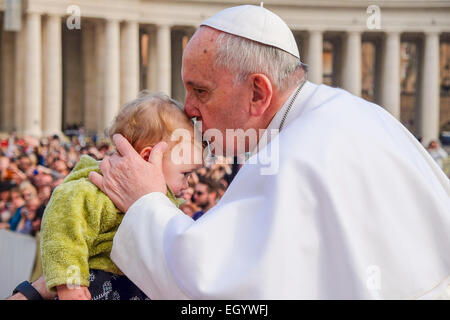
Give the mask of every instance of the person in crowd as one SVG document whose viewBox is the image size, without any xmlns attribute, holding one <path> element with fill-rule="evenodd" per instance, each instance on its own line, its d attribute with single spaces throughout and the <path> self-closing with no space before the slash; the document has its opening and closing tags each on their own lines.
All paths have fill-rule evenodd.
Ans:
<svg viewBox="0 0 450 320">
<path fill-rule="evenodd" d="M 34 166 L 32 161 L 29 155 L 22 154 L 18 159 L 18 168 L 24 173 L 28 176 L 30 176 L 34 169 Z"/>
<path fill-rule="evenodd" d="M 19 187 L 15 187 L 11 189 L 11 212 L 13 212 L 13 214 L 8 223 L 8 225 L 4 225 L 2 229 L 9 229 L 12 231 L 16 231 L 18 225 L 20 221 L 22 216 L 21 212 L 22 210 L 25 206 L 25 201 L 20 191 Z"/>
<path fill-rule="evenodd" d="M 53 182 L 53 179 L 50 173 L 43 171 L 39 170 L 38 174 L 34 177 L 33 183 L 38 189 L 43 186 L 51 186 Z"/>
<path fill-rule="evenodd" d="M 60 158 L 58 158 L 54 160 L 53 165 L 53 169 L 59 173 L 62 177 L 66 177 L 69 173 L 69 170 L 66 162 Z"/>
<path fill-rule="evenodd" d="M 209 171 L 206 175 L 208 177 L 216 181 L 223 179 L 226 175 L 230 175 L 231 173 L 231 166 L 226 163 L 223 163 L 223 161 L 220 162 L 212 165 Z"/>
<path fill-rule="evenodd" d="M 0 156 L 0 181 L 10 180 L 10 178 L 8 176 L 8 169 L 10 164 L 10 160 L 8 157 L 4 156 Z"/>
<path fill-rule="evenodd" d="M 202 209 L 193 215 L 193 219 L 196 220 L 202 216 L 210 209 L 215 205 L 218 195 L 218 191 L 217 184 L 211 179 L 206 177 L 200 176 L 199 183 L 195 186 L 194 197 L 194 203 Z"/>
<path fill-rule="evenodd" d="M 25 201 L 27 201 L 31 196 L 35 196 L 37 195 L 37 191 L 35 186 L 32 184 L 30 180 L 26 180 L 19 185 L 19 189 L 23 196 Z"/>
<path fill-rule="evenodd" d="M 24 172 L 20 170 L 15 159 L 11 159 L 10 163 L 6 171 L 7 171 L 7 176 L 5 180 L 13 181 L 14 183 L 19 184 L 27 180 L 28 179 L 25 173 Z"/>
<path fill-rule="evenodd" d="M 192 199 L 194 192 L 194 188 L 191 186 L 187 187 L 189 188 L 184 189 L 181 193 L 181 198 L 183 198 L 186 202 L 183 204 L 192 204 Z"/>
<path fill-rule="evenodd" d="M 21 219 L 18 224 L 17 228 L 17 232 L 24 234 L 30 235 L 34 235 L 40 228 L 41 219 L 37 215 L 37 211 L 40 205 L 39 199 L 37 195 L 31 194 L 31 195 L 26 202 L 25 208 L 21 209 Z"/>
<path fill-rule="evenodd" d="M 429 143 L 429 144 L 427 148 L 428 151 L 432 157 L 437 163 L 441 169 L 443 168 L 443 164 L 445 159 L 448 157 L 448 153 L 441 147 L 439 145 L 437 141 L 433 140 Z"/>
<path fill-rule="evenodd" d="M 228 183 L 225 178 L 223 178 L 218 181 L 218 197 L 219 199 L 222 198 L 225 192 L 228 187 Z"/>
<path fill-rule="evenodd" d="M 197 212 L 201 209 L 193 202 L 194 187 L 195 183 L 190 183 L 188 188 L 184 189 L 181 193 L 181 199 L 182 197 L 185 201 L 180 207 L 181 210 L 187 215 L 192 218 L 196 212 Z"/>
<path fill-rule="evenodd" d="M 0 229 L 9 229 L 9 225 L 8 221 L 10 220 L 12 216 L 11 207 L 11 189 L 12 189 L 14 185 L 9 182 L 5 181 L 0 181 Z"/>
<path fill-rule="evenodd" d="M 196 213 L 199 212 L 199 208 L 193 203 L 187 203 L 189 204 L 184 204 L 180 206 L 180 210 L 184 212 L 183 213 L 192 218 L 193 218 Z"/>
</svg>

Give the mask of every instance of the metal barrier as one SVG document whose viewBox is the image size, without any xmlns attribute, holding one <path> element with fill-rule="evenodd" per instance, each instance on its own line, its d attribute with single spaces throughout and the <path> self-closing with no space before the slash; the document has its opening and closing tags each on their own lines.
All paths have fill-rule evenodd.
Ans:
<svg viewBox="0 0 450 320">
<path fill-rule="evenodd" d="M 32 272 L 35 260 L 37 246 L 36 239 L 30 236 L 5 230 L 0 230 L 0 299 L 3 299 L 11 295 L 14 288 L 21 282 L 25 280 L 29 280 Z"/>
</svg>

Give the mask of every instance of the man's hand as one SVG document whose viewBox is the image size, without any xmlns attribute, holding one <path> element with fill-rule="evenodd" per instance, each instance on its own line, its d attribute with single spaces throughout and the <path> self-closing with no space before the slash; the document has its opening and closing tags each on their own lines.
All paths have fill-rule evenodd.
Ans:
<svg viewBox="0 0 450 320">
<path fill-rule="evenodd" d="M 47 289 L 46 283 L 43 275 L 39 279 L 32 283 L 32 286 L 40 293 L 44 300 L 48 300 L 53 299 L 56 297 L 56 293 L 52 292 L 49 292 Z"/>
<path fill-rule="evenodd" d="M 0 223 L 0 229 L 10 229 L 10 224 L 8 223 L 2 223 L 4 222 Z"/>
<path fill-rule="evenodd" d="M 42 275 L 39 279 L 32 283 L 32 285 L 40 294 L 44 300 L 50 300 L 55 298 L 56 297 L 56 293 L 50 292 L 47 290 L 45 279 Z M 6 300 L 27 300 L 27 298 L 21 293 L 17 293 Z"/>
<path fill-rule="evenodd" d="M 91 295 L 87 287 L 84 286 L 80 286 L 76 288 L 69 288 L 65 285 L 59 285 L 61 286 L 57 286 L 58 298 L 60 300 L 91 300 Z"/>
<path fill-rule="evenodd" d="M 102 190 L 112 200 L 119 210 L 126 212 L 131 205 L 141 197 L 149 193 L 156 192 L 166 193 L 167 189 L 162 169 L 162 160 L 164 151 L 167 149 L 167 144 L 163 142 L 158 143 L 153 149 L 147 162 L 137 153 L 126 139 L 121 134 L 116 134 L 113 138 L 115 144 L 118 152 L 110 157 L 105 157 L 100 164 L 100 169 L 103 176 L 95 172 L 91 172 L 89 176 L 90 181 Z"/>
</svg>

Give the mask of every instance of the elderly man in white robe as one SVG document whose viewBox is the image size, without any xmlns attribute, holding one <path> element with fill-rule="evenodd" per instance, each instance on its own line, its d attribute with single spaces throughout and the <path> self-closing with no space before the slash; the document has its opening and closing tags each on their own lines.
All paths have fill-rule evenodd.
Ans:
<svg viewBox="0 0 450 320">
<path fill-rule="evenodd" d="M 165 195 L 166 187 L 161 168 L 162 153 L 167 146 L 162 142 L 155 147 L 148 162 L 143 161 L 122 136 L 113 137 L 119 153 L 102 161 L 101 168 L 103 175 L 91 174 L 90 179 L 100 188 L 126 213 L 115 237 L 111 257 L 123 272 L 152 299 L 387 299 L 448 298 L 450 267 L 450 185 L 447 178 L 420 144 L 398 121 L 382 108 L 342 90 L 308 82 L 292 32 L 280 18 L 265 8 L 254 6 L 239 6 L 224 10 L 206 20 L 190 40 L 183 54 L 182 76 L 186 90 L 185 113 L 202 121 L 203 131 L 215 128 L 226 137 L 226 129 L 280 129 L 275 137 L 267 132 L 256 150 L 248 142 L 245 152 L 254 152 L 241 169 L 218 204 L 196 223 L 172 204 Z M 277 162 L 274 172 L 263 174 L 267 164 L 267 148 L 275 149 Z M 223 139 L 223 149 L 238 152 L 234 139 Z"/>
</svg>

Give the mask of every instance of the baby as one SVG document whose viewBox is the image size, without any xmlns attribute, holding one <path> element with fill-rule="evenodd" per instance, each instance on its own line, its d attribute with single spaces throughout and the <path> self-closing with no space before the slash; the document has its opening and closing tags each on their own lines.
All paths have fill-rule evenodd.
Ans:
<svg viewBox="0 0 450 320">
<path fill-rule="evenodd" d="M 79 162 L 60 186 L 56 188 L 44 213 L 41 232 L 41 252 L 44 275 L 48 289 L 52 291 L 57 290 L 59 300 L 82 300 L 141 299 L 147 298 L 118 268 L 110 258 L 114 236 L 123 218 L 123 214 L 116 208 L 111 200 L 93 184 L 88 179 L 89 173 L 94 170 L 100 173 L 98 161 L 88 156 L 82 156 Z M 143 94 L 120 110 L 110 131 L 111 136 L 119 132 L 130 142 L 143 159 L 148 160 L 153 146 L 162 140 L 170 145 L 163 158 L 163 172 L 167 185 L 167 196 L 177 207 L 184 201 L 173 196 L 188 188 L 188 179 L 191 172 L 201 166 L 188 161 L 173 160 L 171 156 L 175 146 L 184 145 L 180 150 L 186 151 L 194 157 L 194 153 L 201 152 L 201 145 L 196 143 L 193 138 L 187 142 L 183 139 L 172 141 L 171 136 L 175 129 L 184 129 L 193 137 L 194 127 L 177 102 L 162 94 Z"/>
</svg>

